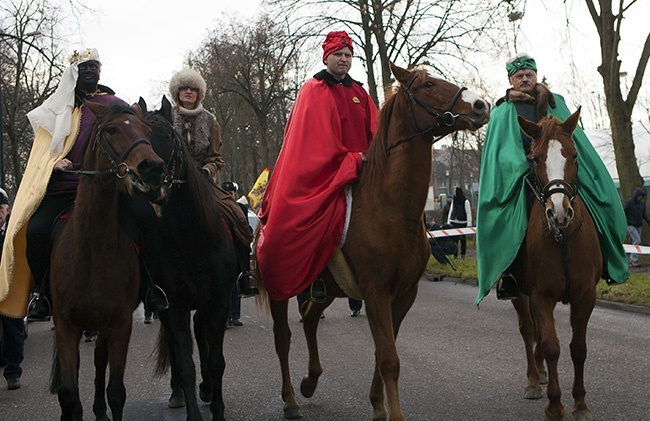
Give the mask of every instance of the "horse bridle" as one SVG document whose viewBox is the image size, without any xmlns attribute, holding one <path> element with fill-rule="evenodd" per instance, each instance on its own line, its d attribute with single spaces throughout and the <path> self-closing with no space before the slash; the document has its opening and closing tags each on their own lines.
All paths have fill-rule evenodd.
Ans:
<svg viewBox="0 0 650 421">
<path fill-rule="evenodd" d="M 165 168 L 166 172 L 165 179 L 166 186 L 170 187 L 175 184 L 180 184 L 187 183 L 187 180 L 179 179 L 175 176 L 180 173 L 180 169 L 184 161 L 183 150 L 180 136 L 176 129 L 163 117 L 163 122 L 162 123 L 152 120 L 147 124 L 151 126 L 157 126 L 162 124 L 166 124 L 171 128 L 170 132 L 172 133 L 173 139 L 172 155 L 166 163 Z"/>
<path fill-rule="evenodd" d="M 571 184 L 562 179 L 552 179 L 542 187 L 539 177 L 535 169 L 534 159 L 530 158 L 527 159 L 531 170 L 530 175 L 526 177 L 526 181 L 537 200 L 540 204 L 545 205 L 546 201 L 552 194 L 561 193 L 568 197 L 569 200 L 572 206 L 578 193 L 579 183 L 577 173 L 577 161 L 576 164 L 576 176 L 574 180 Z M 531 176 L 533 180 L 531 181 Z"/>
<path fill-rule="evenodd" d="M 546 205 L 546 201 L 552 194 L 559 193 L 567 195 L 572 207 L 578 194 L 578 189 L 579 185 L 577 167 L 578 163 L 576 161 L 576 176 L 574 180 L 571 184 L 562 179 L 552 179 L 542 187 L 539 177 L 535 169 L 535 160 L 532 158 L 527 158 L 531 171 L 525 179 L 540 205 L 542 210 Z M 565 292 L 562 298 L 562 303 L 566 305 L 569 301 L 571 289 L 569 271 L 569 262 L 570 258 L 568 245 L 569 239 L 565 234 L 564 229 L 557 229 L 551 232 L 554 241 L 560 245 L 563 259 L 562 264 L 565 277 Z M 584 216 L 575 230 L 574 235 L 578 232 L 584 221 Z M 542 219 L 544 214 L 542 211 Z"/>
<path fill-rule="evenodd" d="M 459 89 L 452 99 L 449 106 L 446 111 L 437 112 L 434 107 L 415 95 L 410 88 L 419 75 L 415 75 L 404 88 L 404 91 L 407 95 L 412 105 L 417 104 L 429 114 L 435 117 L 437 120 L 436 124 L 416 133 L 406 138 L 402 139 L 387 147 L 386 148 L 386 153 L 388 157 L 392 149 L 413 139 L 422 135 L 428 134 L 443 126 L 450 127 L 454 126 L 459 115 L 460 114 L 453 114 L 452 111 L 463 91 L 468 89 L 465 87 L 460 87 Z M 432 140 L 433 143 L 445 136 L 443 135 Z M 416 120 L 415 125 L 419 128 Z"/>
<path fill-rule="evenodd" d="M 125 161 L 132 151 L 141 144 L 152 145 L 146 138 L 140 138 L 135 141 L 120 155 L 106 139 L 103 134 L 103 129 L 100 123 L 97 129 L 92 145 L 93 152 L 97 148 L 113 167 L 106 170 L 85 170 L 81 169 L 73 170 L 63 170 L 63 172 L 75 174 L 88 175 L 108 175 L 115 174 L 118 178 L 122 179 L 133 172 Z M 135 115 L 130 109 L 124 112 Z"/>
</svg>

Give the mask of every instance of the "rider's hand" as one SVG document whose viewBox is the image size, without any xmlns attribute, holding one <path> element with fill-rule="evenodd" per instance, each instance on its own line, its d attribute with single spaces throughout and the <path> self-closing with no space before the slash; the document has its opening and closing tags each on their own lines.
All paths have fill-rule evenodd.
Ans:
<svg viewBox="0 0 650 421">
<path fill-rule="evenodd" d="M 54 170 L 57 171 L 69 170 L 73 168 L 73 163 L 69 159 L 65 158 L 56 163 L 54 166 Z"/>
</svg>

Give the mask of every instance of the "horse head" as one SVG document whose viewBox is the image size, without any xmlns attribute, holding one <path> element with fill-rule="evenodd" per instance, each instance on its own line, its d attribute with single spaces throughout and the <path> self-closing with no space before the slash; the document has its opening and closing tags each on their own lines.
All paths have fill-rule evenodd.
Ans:
<svg viewBox="0 0 650 421">
<path fill-rule="evenodd" d="M 166 189 L 163 184 L 164 176 L 164 161 L 152 150 L 149 138 L 152 132 L 140 119 L 141 110 L 137 107 L 115 105 L 108 107 L 92 102 L 86 102 L 86 106 L 91 110 L 97 119 L 89 148 L 86 153 L 86 163 L 91 155 L 95 173 L 114 174 L 119 178 L 129 195 L 143 195 L 146 199 L 156 203 L 164 202 L 167 195 Z"/>
<path fill-rule="evenodd" d="M 577 195 L 578 181 L 578 175 L 577 152 L 572 135 L 577 126 L 580 113 L 579 109 L 563 122 L 551 115 L 543 118 L 537 123 L 527 120 L 519 115 L 518 120 L 523 132 L 532 139 L 531 149 L 528 159 L 531 166 L 531 173 L 533 177 L 532 187 L 537 199 L 544 208 L 548 226 L 553 234 L 562 233 L 574 217 L 573 204 Z"/>
<path fill-rule="evenodd" d="M 390 62 L 391 70 L 396 79 L 400 83 L 401 89 L 406 95 L 411 106 L 414 120 L 418 132 L 430 134 L 434 136 L 442 136 L 460 130 L 476 130 L 488 122 L 490 114 L 490 106 L 488 102 L 476 94 L 464 87 L 460 87 L 448 81 L 432 75 L 424 69 L 414 70 L 404 69 Z"/>
<path fill-rule="evenodd" d="M 149 110 L 144 99 L 140 98 L 137 104 L 143 112 L 142 117 L 143 122 L 150 127 L 152 133 L 150 138 L 153 150 L 165 161 L 167 176 L 167 183 L 170 184 L 177 182 L 186 177 L 185 160 L 186 152 L 182 141 L 173 125 L 172 105 L 168 99 L 163 94 L 161 108 L 158 110 Z"/>
</svg>

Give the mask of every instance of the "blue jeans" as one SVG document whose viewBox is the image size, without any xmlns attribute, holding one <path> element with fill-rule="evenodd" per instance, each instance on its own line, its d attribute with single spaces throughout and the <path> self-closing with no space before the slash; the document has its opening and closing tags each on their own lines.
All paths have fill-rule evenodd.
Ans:
<svg viewBox="0 0 650 421">
<path fill-rule="evenodd" d="M 235 320 L 240 319 L 241 303 L 241 299 L 239 294 L 238 286 L 236 282 L 231 291 L 230 302 L 230 307 L 229 318 Z"/>
<path fill-rule="evenodd" d="M 642 227 L 637 227 L 628 225 L 627 229 L 632 241 L 632 245 L 641 245 L 641 241 Z M 631 253 L 629 259 L 631 263 L 638 263 L 638 254 L 634 253 Z"/>
<path fill-rule="evenodd" d="M 2 326 L 3 335 L 0 344 L 0 359 L 6 364 L 3 375 L 7 379 L 17 379 L 21 377 L 23 369 L 20 366 L 24 358 L 24 352 L 25 330 L 23 319 L 12 318 L 0 315 L 0 322 Z"/>
</svg>

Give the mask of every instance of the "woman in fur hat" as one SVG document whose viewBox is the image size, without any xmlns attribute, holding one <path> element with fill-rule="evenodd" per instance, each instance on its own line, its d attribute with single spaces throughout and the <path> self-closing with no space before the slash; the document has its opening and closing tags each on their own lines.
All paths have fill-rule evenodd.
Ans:
<svg viewBox="0 0 650 421">
<path fill-rule="evenodd" d="M 246 216 L 230 194 L 221 188 L 217 181 L 217 172 L 225 166 L 220 150 L 221 146 L 221 136 L 220 127 L 214 115 L 203 108 L 202 102 L 206 94 L 206 82 L 198 72 L 188 67 L 179 71 L 172 76 L 169 86 L 169 92 L 175 103 L 173 114 L 175 128 L 185 142 L 190 155 L 214 185 L 216 194 L 222 207 L 222 211 L 230 223 L 235 236 L 235 245 L 241 270 L 241 274 L 238 279 L 240 295 L 245 296 L 257 295 L 258 289 L 252 284 L 249 272 L 250 268 L 250 232 Z"/>
</svg>

